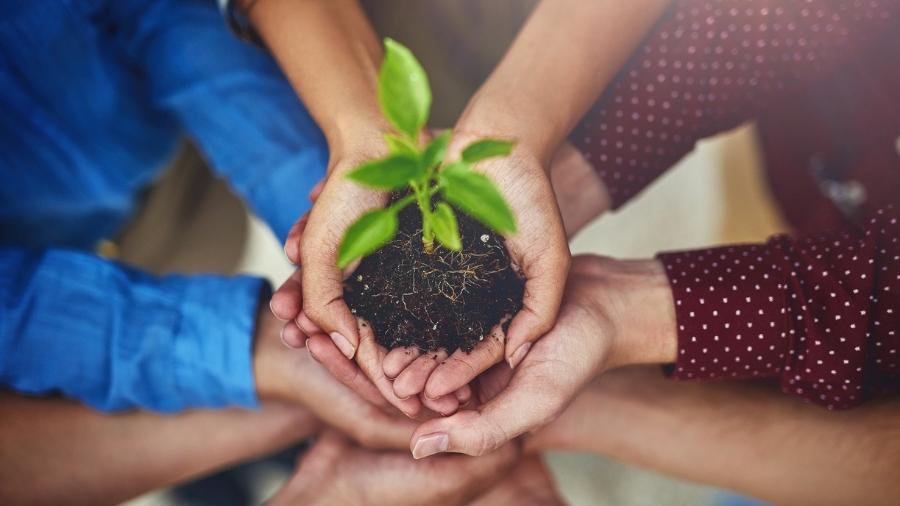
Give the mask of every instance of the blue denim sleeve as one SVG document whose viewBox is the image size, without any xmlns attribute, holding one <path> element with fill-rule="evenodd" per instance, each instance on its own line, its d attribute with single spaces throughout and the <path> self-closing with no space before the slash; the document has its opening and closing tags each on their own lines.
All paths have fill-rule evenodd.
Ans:
<svg viewBox="0 0 900 506">
<path fill-rule="evenodd" d="M 174 115 L 200 147 L 216 171 L 224 176 L 283 241 L 290 227 L 309 206 L 307 193 L 324 174 L 328 154 L 324 137 L 271 57 L 262 49 L 238 40 L 229 30 L 213 2 L 198 0 L 158 1 L 128 0 L 113 3 L 122 36 L 121 45 L 146 76 L 149 98 L 154 104 Z"/>
<path fill-rule="evenodd" d="M 137 408 L 170 413 L 188 408 L 257 407 L 252 366 L 252 345 L 258 302 L 266 282 L 252 277 L 192 276 L 152 276 L 89 254 L 64 250 L 28 251 L 0 247 L 0 383 L 19 392 L 33 394 L 59 393 L 79 400 L 103 412 Z"/>
</svg>

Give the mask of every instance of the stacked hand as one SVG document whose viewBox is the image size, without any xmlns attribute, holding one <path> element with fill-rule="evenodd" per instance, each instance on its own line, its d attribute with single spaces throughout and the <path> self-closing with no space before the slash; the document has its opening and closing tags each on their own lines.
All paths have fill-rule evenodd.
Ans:
<svg viewBox="0 0 900 506">
<path fill-rule="evenodd" d="M 295 475 L 269 502 L 273 505 L 307 504 L 312 505 L 359 504 L 423 505 L 455 505 L 470 504 L 484 506 L 506 504 L 560 504 L 549 475 L 538 459 L 532 458 L 516 463 L 518 452 L 512 445 L 507 445 L 493 454 L 485 457 L 445 456 L 418 463 L 404 452 L 379 452 L 358 448 L 335 432 L 324 432 L 316 443 L 302 458 Z"/>
<path fill-rule="evenodd" d="M 419 414 L 422 403 L 433 411 L 442 414 L 450 414 L 471 398 L 471 391 L 466 384 L 478 374 L 502 359 L 505 348 L 494 342 L 484 343 L 469 355 L 458 351 L 448 361 L 446 354 L 440 353 L 436 360 L 433 353 L 421 358 L 417 350 L 402 349 L 387 353 L 363 332 L 364 344 L 355 356 L 360 365 L 359 370 L 347 362 L 333 371 L 346 384 L 359 384 L 363 378 L 369 378 L 369 391 L 376 389 L 384 394 L 385 399 L 411 417 Z M 564 145 L 557 153 L 552 162 L 550 175 L 556 200 L 562 203 L 561 211 L 569 237 L 608 207 L 608 200 L 601 182 L 590 165 L 570 145 Z M 298 270 L 274 294 L 271 305 L 274 315 L 286 322 L 282 335 L 287 345 L 298 348 L 310 337 L 309 348 L 314 351 L 325 346 L 321 339 L 325 332 L 309 318 L 303 310 L 302 271 Z M 299 264 L 301 260 L 301 237 L 307 238 L 309 215 L 305 215 L 292 229 L 285 244 L 285 251 L 290 260 Z M 311 201 L 317 202 L 325 185 L 323 180 L 310 194 Z M 443 395 L 444 391 L 451 391 L 457 385 L 454 395 Z M 344 301 L 337 299 L 331 305 L 342 305 Z M 325 364 L 339 364 L 338 359 Z M 424 390 L 426 395 L 415 396 Z"/>
<path fill-rule="evenodd" d="M 443 356 L 438 360 L 418 358 L 416 352 L 404 349 L 396 350 L 386 355 L 384 363 L 378 362 L 385 352 L 363 333 L 367 342 L 371 342 L 375 357 L 371 366 L 379 365 L 381 369 L 375 369 L 375 379 L 391 389 L 386 397 L 399 399 L 410 391 L 395 393 L 414 383 L 430 395 L 428 385 L 441 386 L 447 379 L 463 384 L 452 396 L 456 402 L 449 403 L 449 409 L 439 405 L 434 410 L 444 414 L 455 412 L 456 405 L 471 404 L 472 390 L 465 384 L 501 359 L 503 348 L 495 346 L 477 349 L 471 355 L 458 352 L 443 364 L 436 363 L 447 357 Z M 285 323 L 281 335 L 286 345 L 298 348 L 306 345 L 312 355 L 329 369 L 335 377 L 368 399 L 385 404 L 374 392 L 384 392 L 383 388 L 377 388 L 360 362 L 360 368 L 345 357 L 317 325 L 310 320 L 301 309 L 302 302 L 301 275 L 299 270 L 272 296 L 272 311 Z M 571 236 L 582 226 L 606 208 L 607 201 L 602 187 L 591 166 L 584 161 L 575 150 L 565 145 L 553 160 L 551 175 L 555 192 L 562 204 L 561 211 Z M 486 401 L 502 390 L 512 375 L 511 369 L 504 364 L 493 367 L 474 384 L 477 388 L 477 401 Z M 300 260 L 299 238 L 305 233 L 307 220 L 304 216 L 292 230 L 285 247 L 286 254 L 295 262 Z M 594 196 L 590 202 L 576 201 L 566 196 L 580 193 Z M 542 420 L 539 414 L 522 421 L 527 426 L 540 424 Z M 311 198 L 315 201 L 321 191 L 322 184 L 312 191 Z M 422 395 L 422 399 L 429 408 L 437 404 Z M 565 403 L 564 397 L 554 409 L 559 410 Z M 584 259 L 576 263 L 580 272 Z M 344 420 L 352 425 L 356 421 Z M 405 401 L 415 401 L 414 396 Z M 591 372 L 583 372 L 586 377 Z"/>
</svg>

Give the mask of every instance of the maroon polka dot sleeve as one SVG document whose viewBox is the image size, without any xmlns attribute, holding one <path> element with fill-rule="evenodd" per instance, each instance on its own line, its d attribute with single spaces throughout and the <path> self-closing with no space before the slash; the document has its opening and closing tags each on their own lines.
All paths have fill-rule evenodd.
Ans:
<svg viewBox="0 0 900 506">
<path fill-rule="evenodd" d="M 678 328 L 678 356 L 672 376 L 678 379 L 779 377 L 784 390 L 831 409 L 850 408 L 880 391 L 900 391 L 900 223 L 900 213 L 895 207 L 879 210 L 863 233 L 848 233 L 805 239 L 776 236 L 765 244 L 734 246 L 695 251 L 661 254 L 674 295 Z"/>
<path fill-rule="evenodd" d="M 570 136 L 572 142 L 598 170 L 608 189 L 614 207 L 619 207 L 692 150 L 696 141 L 734 127 L 759 115 L 775 98 L 802 90 L 815 80 L 826 79 L 860 53 L 900 28 L 900 0 L 684 0 L 675 2 L 666 17 L 658 23 L 618 77 Z"/>
</svg>

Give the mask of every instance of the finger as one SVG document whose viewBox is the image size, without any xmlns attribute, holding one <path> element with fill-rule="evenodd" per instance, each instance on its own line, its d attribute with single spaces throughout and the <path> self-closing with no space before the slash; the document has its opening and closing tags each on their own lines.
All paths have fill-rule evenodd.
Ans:
<svg viewBox="0 0 900 506">
<path fill-rule="evenodd" d="M 443 416 L 448 416 L 456 412 L 460 406 L 460 402 L 455 395 L 451 394 L 437 399 L 430 399 L 424 396 L 424 395 L 420 397 L 422 404 L 427 408 Z"/>
<path fill-rule="evenodd" d="M 425 386 L 425 394 L 431 398 L 435 398 L 450 394 L 470 382 L 481 373 L 504 359 L 505 338 L 501 325 L 497 325 L 470 353 L 459 350 L 455 351 L 449 358 L 439 365 L 429 377 Z"/>
<path fill-rule="evenodd" d="M 323 334 L 310 335 L 306 342 L 307 350 L 314 359 L 325 367 L 333 377 L 352 390 L 369 402 L 380 407 L 389 407 L 388 403 L 382 394 L 363 373 L 354 362 L 346 358 L 328 337 Z"/>
<path fill-rule="evenodd" d="M 292 263 L 296 265 L 300 263 L 300 239 L 307 225 L 310 213 L 306 212 L 291 227 L 285 240 L 284 249 L 285 254 Z"/>
<path fill-rule="evenodd" d="M 435 352 L 428 352 L 417 358 L 397 376 L 393 383 L 393 391 L 400 398 L 405 398 L 413 396 L 423 392 L 426 383 L 430 375 L 438 365 L 442 361 L 446 360 L 448 353 L 444 350 L 439 350 Z M 433 399 L 443 396 L 429 396 Z M 446 393 L 452 393 L 455 388 Z"/>
<path fill-rule="evenodd" d="M 567 247 L 563 245 L 564 251 L 543 253 L 534 264 L 523 265 L 527 280 L 524 288 L 523 307 L 514 317 L 507 331 L 506 359 L 513 370 L 523 360 L 533 342 L 549 331 L 554 325 L 562 299 L 571 259 Z"/>
<path fill-rule="evenodd" d="M 358 329 L 361 339 L 356 357 L 357 365 L 374 385 L 384 398 L 389 403 L 411 418 L 419 414 L 422 406 L 418 398 L 413 396 L 403 399 L 394 394 L 392 381 L 383 373 L 383 362 L 387 353 L 385 349 L 376 343 L 371 327 L 363 322 Z"/>
<path fill-rule="evenodd" d="M 469 401 L 472 397 L 472 391 L 471 387 L 467 384 L 462 387 L 455 392 L 454 393 L 460 405 L 463 405 Z"/>
<path fill-rule="evenodd" d="M 274 316 L 280 320 L 285 321 L 290 321 L 297 317 L 302 307 L 301 271 L 296 270 L 273 294 L 270 300 L 270 308 Z"/>
<path fill-rule="evenodd" d="M 282 343 L 289 348 L 298 349 L 303 347 L 307 337 L 293 322 L 286 322 L 283 327 L 280 335 Z"/>
<path fill-rule="evenodd" d="M 475 459 L 459 455 L 447 455 L 421 463 L 416 467 L 426 466 L 429 470 L 429 476 L 441 477 L 437 480 L 430 480 L 428 484 L 429 490 L 436 493 L 436 497 L 452 497 L 459 500 L 461 504 L 470 504 L 472 500 L 484 493 L 485 489 L 493 486 L 501 478 L 507 476 L 512 466 L 517 462 L 520 452 L 516 445 L 508 444 L 490 455 Z"/>
<path fill-rule="evenodd" d="M 353 359 L 360 341 L 356 319 L 343 299 L 342 274 L 333 263 L 333 259 L 325 262 L 316 262 L 308 261 L 304 257 L 304 263 L 302 283 L 303 291 L 303 311 L 308 318 L 330 336 L 337 346 L 348 359 Z"/>
<path fill-rule="evenodd" d="M 494 398 L 507 387 L 513 375 L 513 371 L 506 362 L 501 362 L 483 373 L 477 378 L 476 382 L 477 388 L 475 392 L 477 396 L 479 403 L 486 404 Z"/>
<path fill-rule="evenodd" d="M 322 179 L 313 186 L 308 195 L 309 198 L 312 203 L 315 203 L 320 195 L 324 187 L 325 179 Z"/>
<path fill-rule="evenodd" d="M 513 383 L 492 401 L 485 405 L 479 410 L 465 410 L 445 418 L 437 418 L 424 422 L 414 432 L 411 445 L 412 454 L 417 459 L 444 452 L 462 453 L 474 456 L 480 456 L 492 452 L 507 442 L 528 431 L 546 424 L 561 408 L 561 400 L 551 392 L 538 388 L 527 388 L 523 385 L 518 389 Z"/>
<path fill-rule="evenodd" d="M 333 429 L 326 429 L 317 437 L 315 442 L 310 449 L 302 454 L 299 460 L 300 470 L 307 472 L 313 472 L 313 469 L 320 470 L 329 468 L 336 462 L 345 455 L 350 448 L 349 440 L 339 432 Z"/>
<path fill-rule="evenodd" d="M 302 331 L 308 335 L 317 334 L 326 334 L 322 329 L 306 316 L 304 312 L 300 311 L 300 313 L 295 319 L 296 324 Z"/>
<path fill-rule="evenodd" d="M 390 378 L 395 378 L 415 360 L 421 353 L 416 346 L 410 347 L 396 348 L 389 351 L 386 356 L 383 365 L 385 375 Z"/>
</svg>

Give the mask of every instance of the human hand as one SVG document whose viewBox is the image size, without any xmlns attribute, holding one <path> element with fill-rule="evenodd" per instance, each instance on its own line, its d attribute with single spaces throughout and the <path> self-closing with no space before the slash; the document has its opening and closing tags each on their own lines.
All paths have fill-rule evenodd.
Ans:
<svg viewBox="0 0 900 506">
<path fill-rule="evenodd" d="M 557 417 L 582 387 L 599 372 L 626 364 L 673 362 L 677 345 L 673 300 L 665 272 L 658 260 L 622 261 L 587 255 L 576 257 L 571 270 L 559 319 L 553 329 L 537 342 L 515 371 L 498 365 L 479 380 L 490 384 L 490 393 L 478 392 L 486 402 L 476 410 L 461 411 L 450 417 L 426 421 L 415 430 L 411 446 L 413 455 L 419 459 L 443 451 L 480 455 L 489 453 L 511 439 L 545 425 Z"/>
<path fill-rule="evenodd" d="M 443 456 L 418 463 L 405 452 L 376 452 L 356 447 L 334 432 L 326 431 L 303 457 L 294 476 L 268 503 L 274 506 L 299 504 L 318 505 L 354 504 L 429 505 L 449 505 L 466 504 L 505 474 L 514 463 L 518 453 L 513 445 L 507 445 L 491 455 L 475 458 L 464 456 Z"/>
<path fill-rule="evenodd" d="M 518 506 L 560 506 L 564 504 L 557 491 L 552 477 L 539 455 L 531 455 L 520 460 L 504 479 L 474 501 L 468 506 L 506 506 L 512 504 Z"/>
<path fill-rule="evenodd" d="M 307 350 L 286 348 L 279 337 L 285 325 L 262 308 L 258 317 L 256 338 L 254 346 L 254 369 L 259 397 L 297 403 L 305 406 L 324 422 L 347 434 L 364 446 L 374 448 L 405 448 L 415 426 L 413 422 L 393 410 L 381 394 L 353 363 L 345 358 L 325 335 L 315 335 L 307 341 Z M 330 367 L 326 369 L 311 357 L 314 349 Z"/>
<path fill-rule="evenodd" d="M 513 369 L 528 352 L 532 342 L 551 328 L 555 320 L 570 260 L 566 237 L 550 178 L 544 169 L 554 166 L 524 145 L 517 145 L 510 158 L 482 161 L 475 168 L 488 174 L 504 195 L 516 215 L 519 232 L 504 239 L 511 258 L 527 278 L 522 310 L 513 317 L 505 333 L 499 324 L 491 330 L 490 338 L 482 340 L 470 353 L 458 349 L 449 355 L 443 350 L 422 355 L 416 349 L 394 349 L 386 355 L 383 374 L 392 379 L 395 396 L 405 397 L 422 393 L 425 399 L 440 398 L 469 383 L 481 373 L 505 358 Z M 561 156 L 554 157 L 558 171 L 570 170 L 574 176 L 557 178 L 560 182 L 568 185 L 590 178 L 599 179 L 582 157 L 573 155 L 574 148 L 566 147 Z M 482 136 L 456 131 L 450 147 L 450 158 L 473 140 Z M 586 212 L 575 211 L 567 214 L 583 224 Z M 577 170 L 586 177 L 575 176 Z"/>
<path fill-rule="evenodd" d="M 306 346 L 313 358 L 324 357 L 323 363 L 330 372 L 347 386 L 364 396 L 370 393 L 374 386 L 351 360 L 344 357 L 332 342 L 319 338 L 325 335 L 323 330 L 302 312 L 302 270 L 298 269 L 276 290 L 270 302 L 270 307 L 274 316 L 285 323 L 281 331 L 282 342 L 288 347 L 299 348 Z M 421 399 L 422 404 L 433 412 L 447 414 L 455 412 L 459 405 L 468 402 L 471 397 L 471 391 L 467 384 L 453 394 L 437 399 Z M 294 225 L 289 232 L 284 248 L 287 257 L 295 264 L 300 264 L 300 239 L 305 231 L 309 216 L 307 212 Z M 373 342 L 370 346 L 365 346 L 362 355 L 356 355 L 357 361 L 362 360 L 372 365 L 365 370 L 376 372 L 375 381 L 379 381 L 382 369 L 381 361 L 386 353 L 384 349 Z M 314 204 L 317 200 L 324 185 L 323 180 L 311 190 L 309 197 Z M 361 329 L 361 335 L 374 341 L 370 329 Z M 419 415 L 419 408 L 405 413 L 409 416 Z"/>
<path fill-rule="evenodd" d="M 538 453 L 548 451 L 585 451 L 621 457 L 622 442 L 651 436 L 641 432 L 636 422 L 644 413 L 627 416 L 622 414 L 638 411 L 637 406 L 659 405 L 674 397 L 684 396 L 678 392 L 694 386 L 672 381 L 665 377 L 660 367 L 653 365 L 623 367 L 608 371 L 588 382 L 556 419 L 545 426 L 527 435 L 524 439 L 525 452 Z"/>
<path fill-rule="evenodd" d="M 610 202 L 605 187 L 593 168 L 572 145 L 565 143 L 555 154 L 551 163 L 551 181 L 568 237 L 572 237 L 585 225 L 607 210 Z M 282 336 L 288 346 L 302 347 L 307 335 L 313 335 L 323 332 L 301 312 L 302 298 L 300 272 L 298 271 L 276 291 L 272 298 L 272 309 L 277 318 L 286 321 Z M 420 354 L 415 350 L 403 349 L 387 355 L 384 370 L 388 378 L 396 378 Z M 421 391 L 430 372 L 438 363 L 446 358 L 442 353 L 437 360 L 431 359 L 420 360 L 417 368 L 410 368 L 401 382 L 401 389 L 409 387 L 403 384 L 408 380 Z M 308 219 L 308 214 L 299 220 L 292 229 L 285 244 L 285 253 L 293 263 L 300 263 L 300 239 Z M 433 401 L 422 395 L 421 400 L 433 411 L 449 414 L 455 411 L 452 400 L 442 399 Z M 347 375 L 344 362 L 334 355 L 322 351 L 320 355 L 336 358 L 334 362 L 324 361 L 326 367 L 335 367 L 335 373 L 356 381 L 355 374 Z M 472 394 L 466 385 L 456 392 L 457 401 L 464 404 Z M 313 203 L 321 192 L 322 182 L 309 193 Z M 481 355 L 489 363 L 497 362 L 495 357 Z M 324 347 L 327 343 L 316 340 Z M 499 347 L 493 351 L 501 351 Z"/>
</svg>

